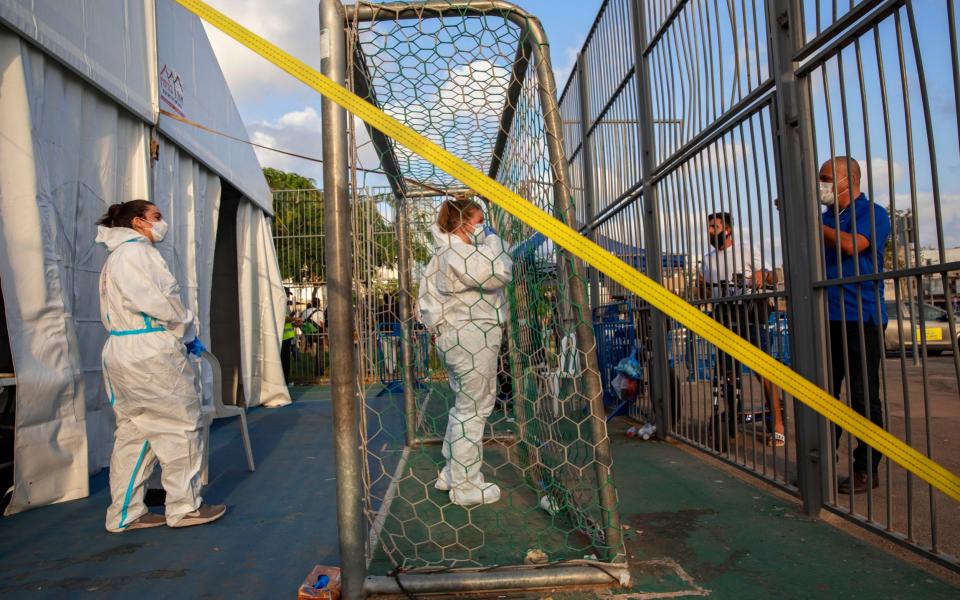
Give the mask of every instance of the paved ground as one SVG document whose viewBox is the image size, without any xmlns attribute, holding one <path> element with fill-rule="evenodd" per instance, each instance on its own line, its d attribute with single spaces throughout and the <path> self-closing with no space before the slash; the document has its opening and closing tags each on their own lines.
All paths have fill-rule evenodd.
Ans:
<svg viewBox="0 0 960 600">
<path fill-rule="evenodd" d="M 886 359 L 884 366 L 888 403 L 888 429 L 902 439 L 907 439 L 907 422 L 910 423 L 910 443 L 925 453 L 929 445 L 931 457 L 954 473 L 960 473 L 960 390 L 952 355 L 927 358 L 926 372 L 909 359 L 905 360 L 906 374 L 904 378 L 899 359 Z M 903 533 L 910 532 L 915 539 L 928 546 L 932 544 L 931 525 L 930 487 L 915 478 L 908 484 L 907 472 L 899 467 L 885 468 L 881 470 L 882 484 L 872 497 L 873 505 L 869 507 L 865 495 L 859 498 L 853 509 L 862 516 L 872 514 L 873 519 Z M 938 526 L 938 545 L 942 551 L 960 558 L 960 503 L 949 500 L 939 492 L 934 492 L 936 504 L 933 512 Z M 849 508 L 849 498 L 838 498 L 838 504 Z M 842 443 L 841 464 L 846 461 L 846 447 Z M 929 439 L 926 423 L 929 414 Z"/>
<path fill-rule="evenodd" d="M 625 523 L 629 524 L 627 544 L 639 589 L 658 592 L 709 590 L 710 598 L 957 598 L 960 591 L 829 525 L 803 517 L 796 503 L 770 494 L 669 443 L 635 441 L 618 434 L 623 424 L 612 423 L 617 480 Z"/>
<path fill-rule="evenodd" d="M 338 554 L 332 455 L 330 406 L 326 393 L 305 392 L 306 388 L 294 391 L 300 400 L 284 408 L 251 410 L 248 421 L 258 471 L 247 473 L 237 420 L 224 420 L 212 431 L 211 482 L 205 493 L 206 501 L 227 503 L 230 509 L 224 519 L 208 526 L 177 530 L 161 528 L 112 535 L 103 529 L 104 512 L 109 502 L 106 471 L 96 476 L 91 483 L 91 496 L 82 500 L 47 507 L 0 520 L 0 598 L 61 598 L 79 595 L 106 598 L 260 598 L 294 597 L 299 583 L 316 563 L 336 564 Z"/>
<path fill-rule="evenodd" d="M 326 390 L 298 388 L 294 406 L 275 410 L 257 409 L 250 413 L 251 433 L 259 470 L 247 474 L 236 424 L 225 422 L 213 431 L 212 480 L 205 497 L 227 503 L 231 510 L 223 520 L 210 526 L 183 530 L 156 529 L 116 535 L 103 531 L 103 512 L 108 501 L 105 473 L 94 478 L 91 498 L 49 507 L 0 520 L 0 596 L 7 598 L 60 598 L 82 594 L 100 598 L 289 598 L 315 563 L 337 564 L 330 406 Z M 796 512 L 796 505 L 764 491 L 671 444 L 628 440 L 616 430 L 622 423 L 613 425 L 616 471 L 629 552 L 639 598 L 658 597 L 644 594 L 658 591 L 680 597 L 708 595 L 712 598 L 957 598 L 960 590 L 824 523 L 807 521 Z"/>
<path fill-rule="evenodd" d="M 930 447 L 932 458 L 955 473 L 960 472 L 960 397 L 953 355 L 927 358 L 925 369 L 908 358 L 901 364 L 899 357 L 884 360 L 882 376 L 882 394 L 886 399 L 887 429 L 924 453 Z M 907 536 L 928 548 L 934 545 L 932 522 L 937 524 L 936 546 L 940 552 L 960 558 L 960 503 L 953 502 L 938 492 L 934 492 L 934 506 L 931 510 L 930 488 L 900 467 L 882 464 L 880 470 L 881 487 L 870 494 L 835 496 L 831 500 L 840 509 L 876 523 L 881 527 Z M 775 450 L 764 446 L 763 425 L 746 425 L 737 444 L 722 451 L 726 459 L 758 472 L 788 488 L 797 479 L 794 440 L 794 410 L 791 402 L 787 407 L 786 427 L 787 447 Z M 683 436 L 706 447 L 712 446 L 709 428 L 697 426 L 708 421 L 713 394 L 708 383 L 684 383 L 681 387 L 684 414 L 693 416 L 683 421 L 680 431 Z M 838 452 L 837 471 L 841 478 L 849 472 L 848 438 L 844 436 Z M 744 379 L 752 389 L 752 403 L 761 407 L 759 388 L 754 381 Z M 910 422 L 909 438 L 906 424 Z"/>
</svg>

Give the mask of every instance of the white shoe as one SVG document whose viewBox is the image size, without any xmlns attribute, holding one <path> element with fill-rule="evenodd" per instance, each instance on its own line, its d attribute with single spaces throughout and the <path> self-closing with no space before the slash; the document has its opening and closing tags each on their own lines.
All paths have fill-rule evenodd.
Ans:
<svg viewBox="0 0 960 600">
<path fill-rule="evenodd" d="M 451 487 L 448 472 L 446 468 L 445 468 L 438 472 L 437 478 L 434 485 L 435 489 L 439 491 L 446 492 L 450 491 Z"/>
<path fill-rule="evenodd" d="M 111 533 L 121 533 L 125 531 L 140 529 L 160 527 L 166 525 L 166 520 L 164 516 L 159 514 L 153 513 L 148 511 L 135 520 L 123 527 L 119 529 L 112 530 L 108 529 Z"/>
<path fill-rule="evenodd" d="M 452 478 L 450 474 L 449 467 L 446 466 L 438 472 L 434 486 L 437 491 L 447 492 L 452 489 Z M 483 473 L 478 474 L 481 485 L 484 485 Z"/>
<path fill-rule="evenodd" d="M 226 510 L 226 506 L 222 504 L 213 505 L 203 504 L 196 510 L 183 516 L 177 523 L 169 524 L 169 527 L 178 528 L 182 528 L 206 524 L 217 520 L 225 514 Z"/>
<path fill-rule="evenodd" d="M 480 488 L 473 485 L 450 489 L 450 499 L 452 503 L 461 506 L 469 506 L 483 504 L 492 504 L 498 502 L 501 496 L 501 489 L 495 484 L 489 483 Z"/>
</svg>

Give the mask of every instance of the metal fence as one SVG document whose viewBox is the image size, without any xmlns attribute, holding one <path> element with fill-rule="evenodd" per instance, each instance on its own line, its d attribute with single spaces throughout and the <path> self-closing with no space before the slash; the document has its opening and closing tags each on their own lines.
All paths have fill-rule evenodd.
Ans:
<svg viewBox="0 0 960 600">
<path fill-rule="evenodd" d="M 330 351 L 328 335 L 328 296 L 325 260 L 324 193 L 319 189 L 275 190 L 273 196 L 275 214 L 273 224 L 274 240 L 284 286 L 288 292 L 288 315 L 293 320 L 295 336 L 285 351 L 290 353 L 285 361 L 286 377 L 290 383 L 309 384 L 330 379 Z M 398 250 L 395 212 L 390 188 L 364 187 L 357 190 L 351 212 L 355 265 L 354 299 L 357 313 L 368 326 L 361 329 L 356 341 L 357 352 L 363 357 L 361 378 L 368 383 L 392 382 L 397 378 L 396 349 L 382 332 L 398 321 L 397 306 L 399 279 L 396 265 Z M 429 378 L 434 374 L 425 365 L 417 372 L 419 378 Z"/>
<path fill-rule="evenodd" d="M 960 84 L 956 3 L 952 0 L 839 2 L 788 0 L 716 3 L 705 0 L 609 0 L 603 3 L 559 101 L 580 231 L 825 388 L 908 443 L 956 472 L 960 466 L 960 441 L 952 434 L 959 422 L 960 356 L 957 351 L 958 276 L 960 272 L 960 202 L 958 195 Z M 596 272 L 589 274 L 593 308 L 628 300 L 635 307 L 636 342 L 648 381 L 632 415 L 647 415 L 656 406 L 661 430 L 802 497 L 810 515 L 829 509 L 957 570 L 960 547 L 958 505 L 827 423 L 677 324 L 672 324 Z"/>
</svg>

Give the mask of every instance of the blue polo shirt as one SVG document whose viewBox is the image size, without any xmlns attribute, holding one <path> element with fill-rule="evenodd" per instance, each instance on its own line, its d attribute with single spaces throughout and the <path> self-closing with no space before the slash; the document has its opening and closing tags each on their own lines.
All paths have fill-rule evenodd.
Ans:
<svg viewBox="0 0 960 600">
<path fill-rule="evenodd" d="M 884 251 L 890 234 L 891 226 L 887 210 L 869 200 L 863 193 L 858 198 L 839 213 L 839 225 L 835 225 L 836 217 L 833 207 L 829 207 L 822 215 L 822 223 L 841 232 L 853 233 L 855 221 L 857 234 L 866 237 L 870 242 L 870 247 L 852 257 L 841 252 L 838 260 L 836 245 L 825 244 L 824 255 L 826 266 L 826 278 L 830 280 L 874 273 L 874 256 L 879 272 L 883 273 Z M 880 280 L 831 286 L 827 287 L 828 305 L 828 315 L 831 322 L 845 319 L 849 322 L 858 322 L 858 296 L 862 309 L 864 322 L 879 325 L 887 325 L 887 314 L 884 299 L 884 281 Z M 877 306 L 879 302 L 882 323 L 877 323 Z M 871 212 L 876 229 L 871 229 Z M 840 291 L 842 287 L 843 291 L 842 303 Z"/>
</svg>

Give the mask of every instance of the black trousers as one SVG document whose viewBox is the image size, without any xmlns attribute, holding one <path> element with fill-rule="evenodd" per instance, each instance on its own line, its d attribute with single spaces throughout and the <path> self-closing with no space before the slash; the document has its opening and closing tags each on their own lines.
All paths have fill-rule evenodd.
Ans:
<svg viewBox="0 0 960 600">
<path fill-rule="evenodd" d="M 318 336 L 315 338 L 316 362 L 316 367 L 315 372 L 316 376 L 320 377 L 324 375 L 324 366 L 326 355 L 323 342 L 324 338 L 323 336 Z"/>
<path fill-rule="evenodd" d="M 282 368 L 286 382 L 286 383 L 290 383 L 291 356 L 293 347 L 294 339 L 290 339 L 288 340 L 283 340 L 281 346 L 281 360 Z"/>
<path fill-rule="evenodd" d="M 713 318 L 741 337 L 767 351 L 767 326 L 770 310 L 765 299 L 756 301 L 718 303 L 713 310 Z M 734 438 L 736 432 L 737 414 L 741 408 L 741 397 L 743 392 L 742 373 L 742 364 L 731 356 L 718 350 L 715 378 L 726 403 L 726 416 L 729 435 Z"/>
<path fill-rule="evenodd" d="M 882 343 L 882 329 L 875 324 L 863 324 L 863 339 L 860 338 L 860 322 L 830 321 L 831 364 L 833 395 L 839 399 L 846 380 L 849 384 L 851 408 L 883 429 L 884 425 L 883 408 L 880 397 L 879 372 L 884 350 Z M 854 453 L 854 473 L 866 473 L 870 467 L 876 473 L 882 454 L 858 438 Z M 842 430 L 836 427 L 836 443 L 839 447 Z M 846 347 L 844 343 L 844 332 L 846 336 Z"/>
</svg>

